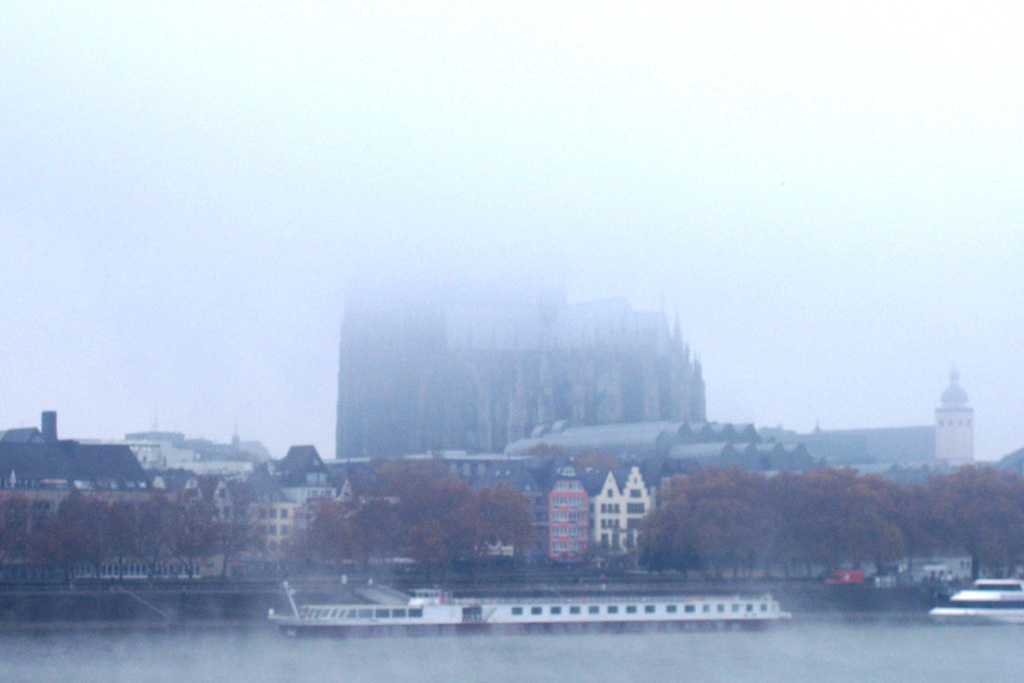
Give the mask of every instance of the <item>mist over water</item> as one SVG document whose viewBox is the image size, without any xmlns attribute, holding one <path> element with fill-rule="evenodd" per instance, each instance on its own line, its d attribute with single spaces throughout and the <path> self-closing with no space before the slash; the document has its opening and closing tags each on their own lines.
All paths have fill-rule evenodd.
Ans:
<svg viewBox="0 0 1024 683">
<path fill-rule="evenodd" d="M 1024 658 L 1020 645 L 1021 629 L 1013 626 L 950 626 L 915 620 L 800 620 L 762 632 L 722 632 L 341 639 L 325 638 L 289 638 L 267 629 L 220 632 L 127 634 L 95 633 L 6 636 L 0 668 L 0 681 L 50 680 L 83 683 L 121 681 L 254 681 L 313 680 L 374 681 L 405 680 L 432 681 L 628 681 L 651 680 L 730 681 L 908 681 L 1019 680 Z"/>
</svg>

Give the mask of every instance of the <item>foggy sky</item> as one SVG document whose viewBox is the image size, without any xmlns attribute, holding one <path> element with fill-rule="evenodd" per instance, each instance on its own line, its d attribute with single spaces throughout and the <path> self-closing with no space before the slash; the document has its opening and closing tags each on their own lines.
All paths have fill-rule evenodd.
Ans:
<svg viewBox="0 0 1024 683">
<path fill-rule="evenodd" d="M 37 424 L 40 410 L 58 409 L 61 436 L 114 438 L 153 426 L 227 441 L 236 422 L 242 439 L 260 439 L 280 458 L 290 444 L 314 443 L 323 457 L 333 453 L 339 335 L 345 282 L 364 277 L 397 284 L 406 274 L 465 270 L 509 280 L 561 267 L 571 301 L 625 295 L 635 308 L 678 313 L 685 336 L 704 364 L 709 418 L 807 430 L 929 424 L 954 361 L 976 412 L 976 456 L 992 460 L 1024 445 L 1022 278 L 1024 195 L 1022 10 L 1000 3 L 951 6 L 881 3 L 768 3 L 700 3 L 634 8 L 631 3 L 278 3 L 262 2 L 88 3 L 5 2 L 0 31 L 0 428 Z"/>
</svg>

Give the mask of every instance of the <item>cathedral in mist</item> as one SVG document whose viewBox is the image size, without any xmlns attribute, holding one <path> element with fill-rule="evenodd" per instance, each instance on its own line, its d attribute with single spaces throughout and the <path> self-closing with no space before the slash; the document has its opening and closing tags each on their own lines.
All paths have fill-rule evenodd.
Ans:
<svg viewBox="0 0 1024 683">
<path fill-rule="evenodd" d="M 671 329 L 664 312 L 636 311 L 622 298 L 570 304 L 557 288 L 533 294 L 498 295 L 492 292 L 421 292 L 409 297 L 382 296 L 364 292 L 346 297 L 340 348 L 336 454 L 338 458 L 392 456 L 441 449 L 458 449 L 473 452 L 501 452 L 507 443 L 530 436 L 536 427 L 564 420 L 573 426 L 666 420 L 704 422 L 705 396 L 700 363 L 693 359 L 676 323 Z"/>
</svg>

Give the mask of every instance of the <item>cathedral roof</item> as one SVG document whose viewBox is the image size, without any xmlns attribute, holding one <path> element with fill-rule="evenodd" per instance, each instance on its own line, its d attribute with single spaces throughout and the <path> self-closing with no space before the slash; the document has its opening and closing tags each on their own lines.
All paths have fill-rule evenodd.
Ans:
<svg viewBox="0 0 1024 683">
<path fill-rule="evenodd" d="M 668 325 L 663 313 L 633 310 L 623 297 L 602 300 L 563 305 L 554 310 L 527 304 L 507 304 L 449 303 L 444 306 L 445 334 L 451 348 L 499 350 L 579 349 L 600 345 L 650 345 L 665 346 L 670 340 Z"/>
</svg>

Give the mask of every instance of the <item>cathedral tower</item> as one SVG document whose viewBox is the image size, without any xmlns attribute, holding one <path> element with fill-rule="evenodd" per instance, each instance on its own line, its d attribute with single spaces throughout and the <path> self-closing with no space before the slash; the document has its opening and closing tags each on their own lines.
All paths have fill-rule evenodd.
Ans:
<svg viewBox="0 0 1024 683">
<path fill-rule="evenodd" d="M 959 385 L 958 373 L 955 368 L 950 373 L 950 385 L 942 394 L 940 407 L 936 409 L 936 459 L 945 461 L 953 467 L 973 462 L 974 458 L 973 445 L 973 410 L 970 406 L 967 394 Z"/>
</svg>

